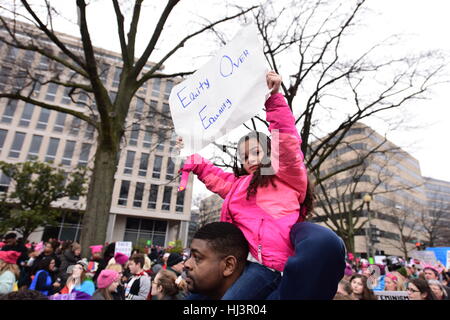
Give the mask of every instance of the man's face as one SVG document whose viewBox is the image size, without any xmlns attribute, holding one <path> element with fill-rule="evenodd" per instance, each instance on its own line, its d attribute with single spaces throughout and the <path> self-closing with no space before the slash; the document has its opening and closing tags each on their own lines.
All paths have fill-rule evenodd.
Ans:
<svg viewBox="0 0 450 320">
<path fill-rule="evenodd" d="M 15 245 L 17 241 L 16 242 L 16 238 L 8 238 L 10 239 L 6 239 L 5 242 L 6 244 L 12 246 L 10 245 Z"/>
<path fill-rule="evenodd" d="M 130 269 L 131 274 L 138 274 L 141 270 L 141 268 L 140 263 L 136 264 L 133 260 L 130 260 L 128 265 L 129 271 Z"/>
<path fill-rule="evenodd" d="M 437 280 L 437 278 L 434 271 L 429 269 L 425 269 L 424 271 L 424 275 L 427 281 L 428 280 Z"/>
<path fill-rule="evenodd" d="M 222 258 L 215 253 L 209 246 L 207 241 L 199 239 L 193 239 L 191 245 L 191 256 L 185 261 L 184 266 L 187 276 L 186 282 L 187 282 L 189 291 L 195 293 L 199 293 L 214 297 L 220 290 L 223 285 L 224 280 L 223 271 L 224 267 L 222 262 Z"/>
<path fill-rule="evenodd" d="M 182 273 L 182 272 L 184 268 L 184 261 L 181 262 L 177 264 L 172 266 L 171 268 L 176 271 L 180 273 Z"/>
</svg>

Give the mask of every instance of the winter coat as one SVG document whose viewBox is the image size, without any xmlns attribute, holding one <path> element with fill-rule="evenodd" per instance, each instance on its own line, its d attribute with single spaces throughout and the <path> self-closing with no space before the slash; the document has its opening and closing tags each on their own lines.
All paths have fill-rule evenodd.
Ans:
<svg viewBox="0 0 450 320">
<path fill-rule="evenodd" d="M 59 279 L 60 277 L 64 285 L 67 280 L 69 275 L 67 273 L 68 266 L 75 265 L 77 261 L 81 260 L 81 256 L 75 256 L 72 250 L 71 249 L 67 249 L 59 256 L 61 263 L 59 269 Z"/>
<path fill-rule="evenodd" d="M 12 292 L 14 287 L 14 283 L 16 282 L 16 276 L 11 271 L 7 270 L 0 274 L 0 294 L 6 294 Z"/>
<path fill-rule="evenodd" d="M 283 96 L 279 93 L 271 96 L 265 103 L 266 111 L 266 119 L 270 123 L 269 130 L 272 136 L 271 145 L 271 156 L 272 168 L 276 171 L 273 180 L 276 186 L 258 187 L 256 195 L 246 199 L 247 191 L 252 175 L 237 177 L 232 173 L 225 172 L 197 154 L 188 157 L 181 171 L 195 173 L 210 191 L 218 194 L 225 199 L 221 212 L 221 221 L 233 223 L 243 232 L 248 242 L 251 255 L 261 263 L 270 268 L 282 271 L 289 256 L 293 255 L 294 251 L 289 235 L 291 229 L 294 224 L 304 220 L 305 209 L 300 210 L 300 204 L 304 202 L 307 186 L 307 172 L 303 162 L 304 158 L 301 149 L 301 139 L 295 126 L 295 120 L 292 113 Z"/>
</svg>

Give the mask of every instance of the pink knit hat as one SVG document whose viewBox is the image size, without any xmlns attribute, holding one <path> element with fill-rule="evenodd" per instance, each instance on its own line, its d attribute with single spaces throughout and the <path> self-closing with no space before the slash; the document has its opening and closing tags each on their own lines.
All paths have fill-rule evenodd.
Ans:
<svg viewBox="0 0 450 320">
<path fill-rule="evenodd" d="M 122 253 L 118 252 L 114 255 L 114 258 L 116 262 L 117 263 L 123 265 L 128 261 L 129 257 L 126 255 Z"/>
<path fill-rule="evenodd" d="M 90 246 L 92 254 L 99 253 L 102 251 L 103 245 L 93 245 L 95 246 Z"/>
<path fill-rule="evenodd" d="M 21 253 L 16 251 L 0 251 L 0 260 L 2 260 L 7 263 L 11 264 L 15 264 L 17 263 L 17 259 L 20 257 Z"/>
<path fill-rule="evenodd" d="M 353 270 L 350 264 L 346 263 L 346 265 L 344 273 L 346 276 L 350 276 L 353 275 Z"/>
<path fill-rule="evenodd" d="M 119 278 L 119 273 L 113 270 L 105 269 L 106 270 L 102 270 L 99 275 L 97 281 L 97 287 L 100 288 L 107 288 L 115 281 Z"/>
</svg>

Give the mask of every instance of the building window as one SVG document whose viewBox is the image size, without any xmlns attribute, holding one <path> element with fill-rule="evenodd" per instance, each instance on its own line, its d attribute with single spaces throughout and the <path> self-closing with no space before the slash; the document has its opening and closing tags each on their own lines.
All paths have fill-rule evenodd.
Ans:
<svg viewBox="0 0 450 320">
<path fill-rule="evenodd" d="M 117 96 L 117 92 L 111 91 L 109 91 L 109 96 L 112 103 L 114 103 L 114 100 L 115 102 Z"/>
<path fill-rule="evenodd" d="M 58 138 L 50 138 L 49 144 L 48 146 L 47 153 L 45 159 L 46 162 L 55 161 L 55 157 L 57 153 L 58 148 L 60 139 Z"/>
<path fill-rule="evenodd" d="M 151 146 L 152 128 L 151 126 L 146 126 L 145 129 L 143 141 L 143 147 L 146 148 L 150 148 Z"/>
<path fill-rule="evenodd" d="M 110 65 L 105 63 L 102 63 L 100 66 L 100 74 L 99 76 L 102 81 L 105 82 L 107 81 L 107 78 L 110 67 Z"/>
<path fill-rule="evenodd" d="M 66 113 L 62 112 L 57 112 L 57 116 L 55 124 L 53 128 L 53 131 L 56 132 L 63 132 L 64 130 L 65 122 L 67 115 Z"/>
<path fill-rule="evenodd" d="M 56 94 L 58 87 L 58 85 L 54 83 L 50 83 L 48 86 L 47 91 L 47 93 L 45 97 L 45 100 L 52 102 L 55 101 Z"/>
<path fill-rule="evenodd" d="M 11 63 L 14 63 L 19 52 L 18 48 L 12 46 L 8 46 L 7 55 L 6 53 L 6 58 L 5 60 Z"/>
<path fill-rule="evenodd" d="M 81 124 L 81 119 L 77 118 L 78 117 L 73 117 L 72 123 L 71 125 L 69 134 L 74 136 L 78 136 L 80 130 Z"/>
<path fill-rule="evenodd" d="M 140 98 L 137 98 L 136 104 L 136 108 L 134 116 L 135 119 L 140 120 L 142 118 L 144 106 L 145 104 L 144 100 Z"/>
<path fill-rule="evenodd" d="M 115 71 L 114 77 L 112 82 L 112 86 L 116 88 L 119 86 L 120 82 L 120 77 L 122 72 L 122 68 L 118 67 L 117 68 L 116 66 Z"/>
<path fill-rule="evenodd" d="M 25 80 L 27 79 L 27 73 L 24 71 L 19 71 L 15 76 L 14 84 L 12 89 L 20 91 L 22 89 L 24 89 Z"/>
<path fill-rule="evenodd" d="M 72 158 L 73 156 L 76 143 L 76 141 L 72 141 L 68 140 L 66 143 L 63 156 L 61 163 L 61 164 L 70 166 L 71 164 Z"/>
<path fill-rule="evenodd" d="M 17 100 L 9 100 L 7 105 L 3 114 L 2 121 L 4 123 L 11 123 L 13 119 L 17 106 Z"/>
<path fill-rule="evenodd" d="M 0 173 L 0 193 L 7 193 L 8 191 L 11 180 L 12 179 L 1 172 Z"/>
<path fill-rule="evenodd" d="M 159 78 L 155 78 L 153 81 L 152 92 L 152 96 L 157 97 L 159 97 L 160 93 L 161 79 Z"/>
<path fill-rule="evenodd" d="M 183 212 L 184 208 L 184 202 L 185 194 L 185 190 L 181 191 L 180 190 L 177 194 L 176 205 L 176 211 L 179 212 Z"/>
<path fill-rule="evenodd" d="M 2 149 L 8 133 L 8 131 L 3 129 L 0 129 L 0 153 Z"/>
<path fill-rule="evenodd" d="M 162 164 L 162 158 L 164 157 L 156 155 L 154 161 L 153 172 L 152 177 L 156 179 L 160 179 L 161 168 Z"/>
<path fill-rule="evenodd" d="M 91 124 L 88 124 L 86 128 L 85 134 L 85 138 L 91 140 L 95 139 L 94 138 L 95 131 L 95 127 Z"/>
<path fill-rule="evenodd" d="M 156 150 L 162 152 L 164 151 L 165 144 L 164 146 L 165 138 L 165 133 L 161 131 L 158 131 L 156 139 L 157 139 L 156 146 Z"/>
<path fill-rule="evenodd" d="M 27 158 L 31 160 L 32 159 L 37 159 L 39 155 L 39 153 L 41 146 L 43 138 L 43 136 L 37 135 L 33 135 L 31 144 L 29 150 Z"/>
<path fill-rule="evenodd" d="M 11 75 L 12 68 L 4 66 L 3 65 L 0 71 L 0 91 L 4 91 L 5 89 L 5 88 L 9 82 L 10 78 L 10 73 Z"/>
<path fill-rule="evenodd" d="M 91 147 L 91 144 L 85 143 L 83 143 L 81 148 L 81 152 L 79 157 L 78 166 L 82 166 L 83 167 L 87 165 L 89 158 L 90 151 Z"/>
<path fill-rule="evenodd" d="M 81 234 L 82 228 L 82 214 L 70 212 L 66 212 L 62 214 L 61 218 L 58 218 L 58 225 L 54 226 L 49 226 L 45 227 L 42 238 L 43 241 L 46 241 L 51 238 L 55 238 L 60 240 L 65 241 L 69 240 L 79 242 Z"/>
<path fill-rule="evenodd" d="M 48 121 L 50 114 L 51 111 L 47 109 L 43 108 L 42 107 L 40 114 L 36 127 L 36 129 L 38 129 L 45 130 L 47 127 Z"/>
<path fill-rule="evenodd" d="M 142 204 L 143 197 L 145 185 L 145 183 L 137 182 L 136 185 L 135 194 L 133 203 L 133 207 L 141 208 Z"/>
<path fill-rule="evenodd" d="M 168 125 L 171 123 L 171 116 L 170 108 L 169 104 L 165 103 L 163 103 L 163 107 L 162 111 L 161 120 L 162 124 L 167 126 Z"/>
<path fill-rule="evenodd" d="M 70 105 L 72 102 L 70 95 L 69 95 L 71 90 L 73 89 L 69 87 L 65 87 L 63 97 L 62 95 L 62 99 L 61 101 L 63 104 Z"/>
<path fill-rule="evenodd" d="M 24 127 L 28 127 L 30 124 L 34 109 L 34 105 L 29 103 L 26 103 L 23 110 L 21 118 L 19 124 L 19 126 Z"/>
<path fill-rule="evenodd" d="M 20 154 L 23 144 L 26 135 L 25 133 L 17 132 L 16 131 L 14 138 L 8 157 L 13 158 L 19 158 Z"/>
<path fill-rule="evenodd" d="M 170 93 L 173 87 L 173 81 L 169 80 L 167 80 L 166 83 L 165 91 L 164 95 L 164 99 L 168 100 L 170 95 Z"/>
<path fill-rule="evenodd" d="M 48 71 L 49 67 L 49 58 L 48 58 L 45 56 L 41 56 L 41 58 L 39 64 L 38 69 L 44 71 Z"/>
<path fill-rule="evenodd" d="M 34 82 L 33 87 L 33 97 L 38 97 L 40 93 L 40 90 L 42 86 L 41 81 L 42 83 L 43 76 L 41 75 L 36 75 L 36 77 L 34 78 L 38 79 Z"/>
<path fill-rule="evenodd" d="M 151 100 L 147 118 L 148 121 L 153 121 L 158 111 L 158 102 L 154 100 Z"/>
<path fill-rule="evenodd" d="M 162 206 L 162 210 L 170 210 L 170 205 L 172 193 L 172 187 L 168 186 L 165 186 L 164 189 L 163 199 Z"/>
<path fill-rule="evenodd" d="M 26 67 L 30 67 L 32 64 L 34 60 L 35 52 L 33 51 L 26 51 L 26 52 L 23 59 L 24 65 Z"/>
<path fill-rule="evenodd" d="M 124 174 L 132 174 L 134 161 L 136 151 L 127 151 L 126 160 L 124 168 Z"/>
<path fill-rule="evenodd" d="M 128 195 L 130 186 L 130 181 L 124 180 L 123 180 L 121 185 L 118 202 L 118 205 L 126 206 L 127 204 Z"/>
<path fill-rule="evenodd" d="M 156 208 L 158 193 L 159 186 L 157 185 L 152 184 L 150 188 L 149 196 L 148 201 L 148 209 L 156 209 Z"/>
<path fill-rule="evenodd" d="M 124 237 L 124 241 L 130 241 L 137 246 L 141 245 L 145 245 L 149 240 L 152 245 L 165 246 L 165 241 L 167 229 L 167 221 L 154 220 L 150 219 L 127 218 Z"/>
<path fill-rule="evenodd" d="M 77 106 L 81 107 L 83 108 L 87 106 L 87 104 L 88 96 L 84 93 L 83 92 L 78 95 Z"/>
<path fill-rule="evenodd" d="M 131 130 L 129 144 L 133 146 L 136 146 L 138 141 L 139 136 L 140 126 L 138 123 L 134 123 L 132 124 L 132 128 Z"/>
<path fill-rule="evenodd" d="M 172 180 L 174 178 L 175 164 L 172 158 L 170 157 L 168 157 L 167 165 L 166 176 L 166 180 Z"/>
<path fill-rule="evenodd" d="M 148 164 L 149 154 L 145 153 L 141 153 L 141 157 L 140 162 L 138 175 L 144 177 L 146 177 L 147 173 Z"/>
</svg>

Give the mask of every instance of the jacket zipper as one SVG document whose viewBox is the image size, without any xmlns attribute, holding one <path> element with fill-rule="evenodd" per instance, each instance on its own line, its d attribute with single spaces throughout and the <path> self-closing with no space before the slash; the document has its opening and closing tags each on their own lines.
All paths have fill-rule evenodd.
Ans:
<svg viewBox="0 0 450 320">
<path fill-rule="evenodd" d="M 261 237 L 261 233 L 263 222 L 264 222 L 264 218 L 262 218 L 261 221 L 259 228 L 258 235 L 258 260 L 262 265 L 262 250 Z"/>
</svg>

